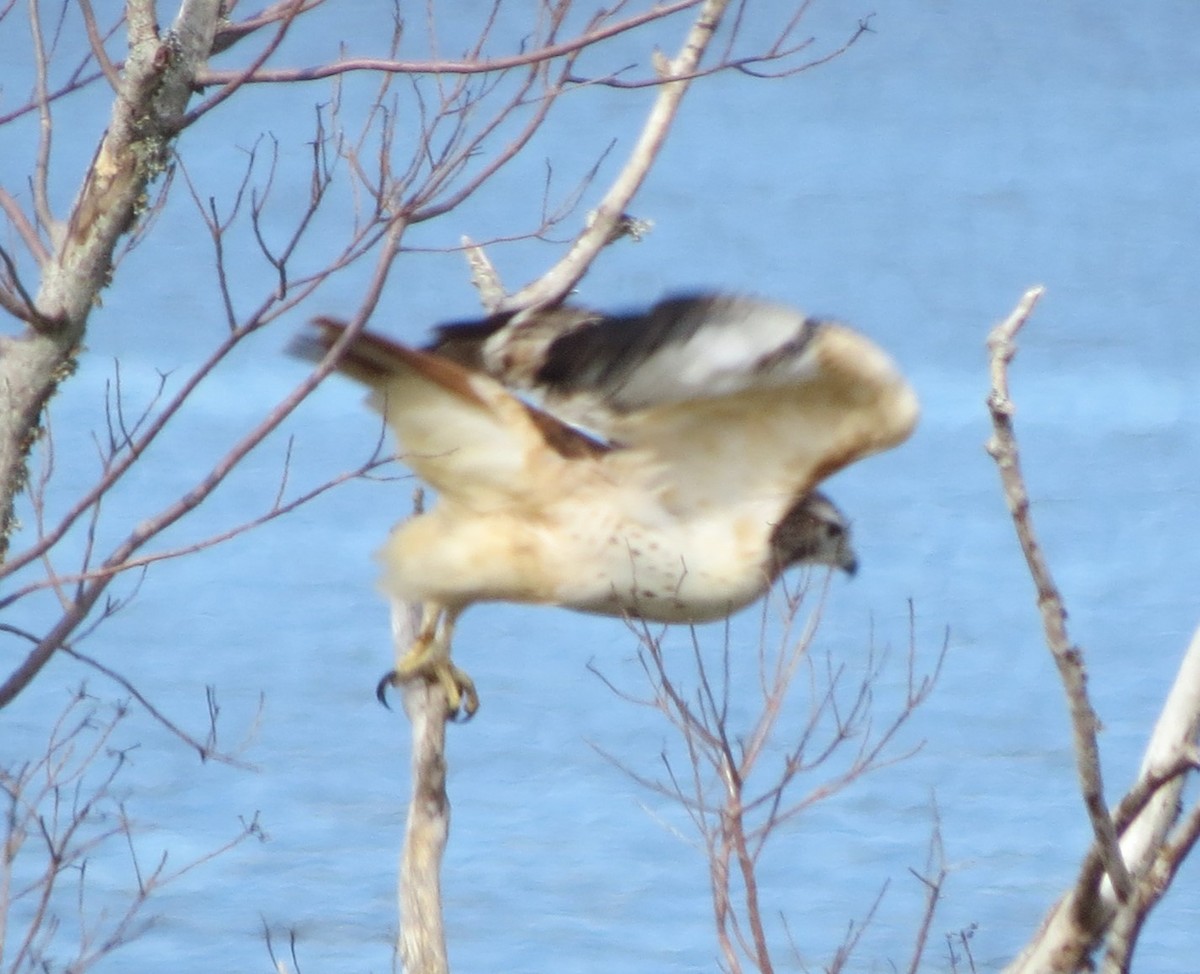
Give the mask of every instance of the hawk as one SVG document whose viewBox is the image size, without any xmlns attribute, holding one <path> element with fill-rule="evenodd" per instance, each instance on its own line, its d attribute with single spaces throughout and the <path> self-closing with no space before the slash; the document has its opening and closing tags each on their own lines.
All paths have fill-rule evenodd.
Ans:
<svg viewBox="0 0 1200 974">
<path fill-rule="evenodd" d="M 706 295 L 667 299 L 641 314 L 607 316 L 566 305 L 441 326 L 423 350 L 364 332 L 343 353 L 336 368 L 370 388 L 369 403 L 394 431 L 408 467 L 439 494 L 433 509 L 395 526 L 379 554 L 382 590 L 395 603 L 420 602 L 424 613 L 415 643 L 378 687 L 423 676 L 444 684 L 452 715 L 472 716 L 479 704 L 474 684 L 449 658 L 454 622 L 470 604 L 485 601 L 550 604 L 586 612 L 666 622 L 718 620 L 759 598 L 785 569 L 797 563 L 822 563 L 854 573 L 856 563 L 846 518 L 816 485 L 855 460 L 898 445 L 910 435 L 919 414 L 916 396 L 888 356 L 866 337 L 835 321 L 807 317 L 786 306 L 746 297 Z M 311 361 L 321 360 L 345 331 L 345 323 L 321 317 L 289 350 Z"/>
</svg>

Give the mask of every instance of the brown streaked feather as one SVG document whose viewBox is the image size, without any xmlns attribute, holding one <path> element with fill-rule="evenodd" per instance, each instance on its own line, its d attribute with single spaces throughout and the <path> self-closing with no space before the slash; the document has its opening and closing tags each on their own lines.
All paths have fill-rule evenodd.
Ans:
<svg viewBox="0 0 1200 974">
<path fill-rule="evenodd" d="M 364 331 L 345 349 L 336 366 L 338 371 L 385 395 L 387 386 L 404 370 L 418 375 L 468 404 L 491 411 L 495 404 L 480 393 L 476 383 L 491 380 L 458 362 L 434 353 L 412 348 L 373 332 Z M 549 414 L 509 396 L 497 385 L 495 389 L 518 405 L 546 445 L 565 459 L 601 456 L 610 449 L 606 444 L 566 424 Z M 315 332 L 296 337 L 287 349 L 292 355 L 314 362 L 321 361 L 349 327 L 345 321 L 323 316 L 312 320 Z M 387 407 L 379 403 L 380 412 L 388 413 Z"/>
<path fill-rule="evenodd" d="M 363 331 L 344 351 L 336 366 L 338 371 L 370 387 L 386 382 L 402 368 L 411 369 L 459 396 L 478 404 L 484 403 L 470 383 L 470 373 L 455 363 L 401 344 L 376 333 Z M 318 333 L 298 336 L 287 349 L 292 355 L 319 362 L 347 330 L 347 322 L 323 316 L 311 321 Z"/>
<path fill-rule="evenodd" d="M 545 438 L 546 444 L 567 459 L 576 459 L 588 457 L 599 457 L 611 451 L 614 447 L 610 444 L 590 436 L 578 429 L 563 423 L 551 415 L 528 404 L 524 404 L 532 421 Z"/>
</svg>

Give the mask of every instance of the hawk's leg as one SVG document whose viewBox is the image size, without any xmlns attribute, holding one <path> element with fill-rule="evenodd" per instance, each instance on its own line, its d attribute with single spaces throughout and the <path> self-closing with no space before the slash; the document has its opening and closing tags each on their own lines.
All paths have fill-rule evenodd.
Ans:
<svg viewBox="0 0 1200 974">
<path fill-rule="evenodd" d="M 447 695 L 449 716 L 453 719 L 469 720 L 479 708 L 479 699 L 474 682 L 467 674 L 452 663 L 450 657 L 451 638 L 457 613 L 435 605 L 425 605 L 418 636 L 405 653 L 398 655 L 395 668 L 379 681 L 376 691 L 377 698 L 386 705 L 386 688 L 416 679 L 440 683 Z"/>
</svg>

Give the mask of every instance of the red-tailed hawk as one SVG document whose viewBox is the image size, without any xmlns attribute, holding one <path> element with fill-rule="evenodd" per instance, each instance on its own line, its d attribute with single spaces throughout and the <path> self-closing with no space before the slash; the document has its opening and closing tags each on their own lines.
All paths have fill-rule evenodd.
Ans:
<svg viewBox="0 0 1200 974">
<path fill-rule="evenodd" d="M 887 355 L 869 340 L 840 323 L 808 318 L 785 306 L 741 297 L 703 296 L 665 300 L 643 315 L 605 316 L 567 306 L 439 327 L 434 342 L 423 351 L 365 332 L 347 349 L 336 367 L 371 388 L 370 404 L 396 433 L 405 463 L 439 494 L 434 508 L 395 527 L 380 553 L 382 591 L 395 602 L 423 602 L 423 618 L 416 644 L 379 686 L 420 676 L 444 682 L 454 713 L 472 714 L 479 703 L 472 681 L 449 661 L 455 619 L 472 603 L 491 600 L 558 605 L 581 611 L 667 622 L 697 622 L 721 618 L 760 597 L 785 568 L 802 561 L 855 570 L 846 518 L 815 486 L 841 467 L 906 440 L 918 417 L 917 398 Z M 344 331 L 344 323 L 319 318 L 314 333 L 296 340 L 290 351 L 310 360 L 320 360 Z M 529 404 L 509 389 L 535 396 L 544 408 Z"/>
</svg>

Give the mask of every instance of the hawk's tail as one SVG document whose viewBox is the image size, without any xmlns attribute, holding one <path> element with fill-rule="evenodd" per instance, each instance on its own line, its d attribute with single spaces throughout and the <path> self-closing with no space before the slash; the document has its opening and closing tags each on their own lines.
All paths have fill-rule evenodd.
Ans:
<svg viewBox="0 0 1200 974">
<path fill-rule="evenodd" d="M 380 335 L 364 331 L 345 349 L 336 366 L 338 371 L 372 388 L 377 388 L 410 363 L 412 350 Z M 348 322 L 323 316 L 312 320 L 313 330 L 297 335 L 287 347 L 286 351 L 293 356 L 314 363 L 320 363 L 347 330 Z"/>
<path fill-rule="evenodd" d="M 460 401 L 491 409 L 472 383 L 470 370 L 441 356 L 410 347 L 370 331 L 363 331 L 344 349 L 336 365 L 337 371 L 364 384 L 378 395 L 407 398 L 407 393 L 400 393 L 397 383 L 408 389 L 435 387 Z M 314 363 L 321 362 L 346 332 L 349 324 L 345 321 L 322 316 L 311 321 L 314 330 L 297 336 L 287 347 L 288 353 Z M 371 405 L 380 411 L 385 411 L 384 398 L 371 397 Z"/>
</svg>

